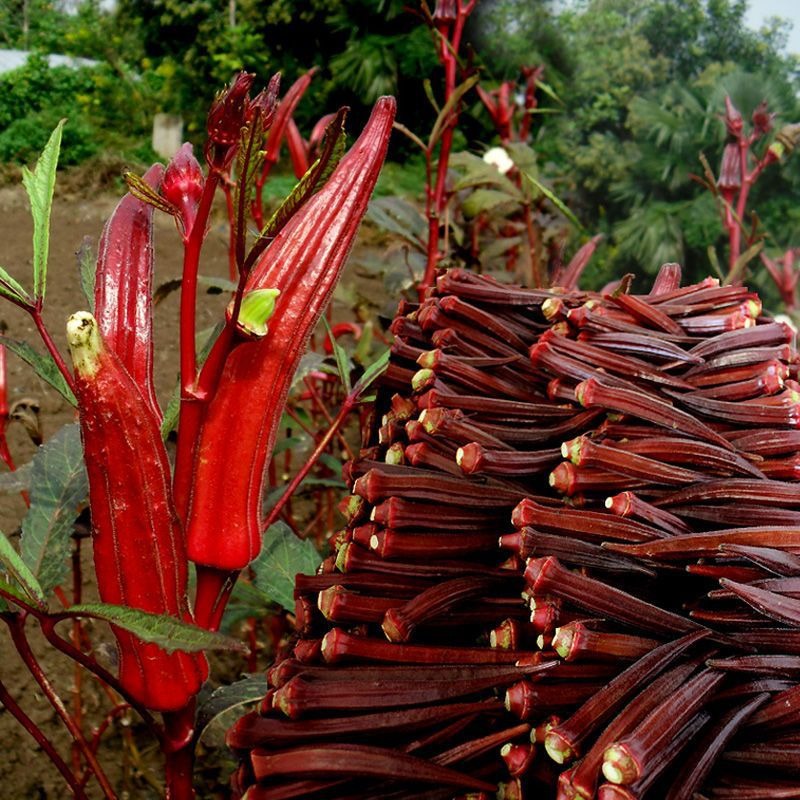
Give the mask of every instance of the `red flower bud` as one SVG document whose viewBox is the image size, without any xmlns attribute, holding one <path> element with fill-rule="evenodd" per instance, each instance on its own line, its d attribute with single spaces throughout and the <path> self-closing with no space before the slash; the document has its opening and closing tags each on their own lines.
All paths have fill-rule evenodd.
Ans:
<svg viewBox="0 0 800 800">
<path fill-rule="evenodd" d="M 267 87 L 260 92 L 248 105 L 246 113 L 246 118 L 248 122 L 252 120 L 257 113 L 261 115 L 262 123 L 264 130 L 268 129 L 271 125 L 274 118 L 277 105 L 281 76 L 279 72 L 272 76 Z"/>
<path fill-rule="evenodd" d="M 437 0 L 433 14 L 433 18 L 438 23 L 451 23 L 455 21 L 457 17 L 456 0 Z"/>
<path fill-rule="evenodd" d="M 726 106 L 724 121 L 729 135 L 737 138 L 741 135 L 743 127 L 743 122 L 741 114 L 733 104 L 729 96 L 726 96 L 725 102 Z"/>
<path fill-rule="evenodd" d="M 740 188 L 742 184 L 739 145 L 735 140 L 726 144 L 724 149 L 717 183 L 725 198 L 730 202 L 733 193 Z"/>
<path fill-rule="evenodd" d="M 771 130 L 773 121 L 776 117 L 776 113 L 769 113 L 767 110 L 767 105 L 766 101 L 762 101 L 753 112 L 751 119 L 755 131 L 759 136 L 763 136 Z"/>
<path fill-rule="evenodd" d="M 203 191 L 204 177 L 199 163 L 193 154 L 193 149 L 191 144 L 187 142 L 181 146 L 168 165 L 163 178 L 161 189 L 162 196 L 179 210 L 179 218 L 182 223 L 184 235 L 188 235 L 193 227 L 198 205 Z"/>
<path fill-rule="evenodd" d="M 248 95 L 255 76 L 245 72 L 240 72 L 226 89 L 218 94 L 210 109 L 207 120 L 207 127 L 209 142 L 216 145 L 231 146 L 238 142 L 241 128 L 246 120 L 246 114 L 248 107 Z"/>
</svg>

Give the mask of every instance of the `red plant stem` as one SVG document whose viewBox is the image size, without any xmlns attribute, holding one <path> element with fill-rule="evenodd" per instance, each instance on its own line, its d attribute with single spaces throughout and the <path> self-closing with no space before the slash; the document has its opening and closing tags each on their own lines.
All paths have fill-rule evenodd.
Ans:
<svg viewBox="0 0 800 800">
<path fill-rule="evenodd" d="M 73 604 L 81 604 L 82 597 L 81 538 L 77 536 L 74 540 L 74 546 L 71 559 L 73 586 L 72 585 Z M 79 663 L 75 662 L 74 666 L 72 694 L 73 704 L 73 717 L 78 727 L 82 727 L 82 671 Z M 79 649 L 82 638 L 82 628 L 80 619 L 76 618 L 73 623 L 71 637 L 75 647 Z M 80 768 L 80 749 L 76 741 L 72 742 L 72 757 L 73 769 L 77 772 Z"/>
<path fill-rule="evenodd" d="M 98 727 L 94 731 L 90 745 L 93 752 L 97 753 L 102 736 L 110 726 L 113 720 L 127 712 L 132 707 L 127 702 L 123 702 L 116 705 L 108 712 Z M 88 775 L 85 775 L 83 780 L 88 779 Z"/>
<path fill-rule="evenodd" d="M 324 417 L 329 426 L 335 426 L 335 422 L 341 413 L 334 419 L 331 415 L 312 382 L 312 381 L 306 377 L 305 382 L 310 394 L 312 400 Z M 334 432 L 347 455 L 349 460 L 355 460 L 356 456 L 353 452 L 348 442 L 340 432 L 341 423 L 335 427 Z M 352 399 L 348 412 L 355 404 L 355 399 Z"/>
<path fill-rule="evenodd" d="M 227 180 L 223 180 L 220 185 L 225 198 L 227 215 L 229 223 L 229 241 L 228 248 L 229 276 L 230 280 L 235 282 L 237 278 L 236 243 L 236 235 L 235 212 L 233 205 L 233 198 L 231 188 L 231 183 Z"/>
<path fill-rule="evenodd" d="M 73 796 L 79 800 L 86 800 L 87 796 L 79 784 L 75 776 L 55 749 L 53 745 L 37 725 L 23 710 L 9 693 L 4 684 L 0 680 L 0 705 L 11 714 L 30 735 L 53 763 L 69 786 Z"/>
<path fill-rule="evenodd" d="M 328 429 L 304 464 L 289 484 L 286 489 L 267 516 L 262 526 L 265 532 L 278 518 L 289 500 L 315 464 L 327 448 L 334 436 L 338 434 L 339 430 L 358 400 L 353 393 L 346 396 L 336 417 L 332 419 Z"/>
<path fill-rule="evenodd" d="M 181 403 L 173 487 L 176 508 L 181 519 L 185 519 L 189 495 L 194 448 L 200 427 L 207 397 L 202 398 L 196 390 L 197 370 L 195 343 L 197 281 L 200 253 L 204 239 L 216 187 L 221 178 L 221 173 L 212 165 L 204 184 L 194 223 L 184 240 L 184 254 L 180 306 L 180 331 L 179 335 Z M 224 330 L 220 340 L 226 335 Z"/>
<path fill-rule="evenodd" d="M 107 800 L 115 800 L 116 795 L 108 779 L 84 737 L 82 732 L 68 712 L 61 699 L 53 688 L 35 656 L 26 637 L 24 629 L 27 612 L 22 611 L 14 615 L 6 615 L 4 618 L 17 651 L 31 674 L 42 690 L 56 713 L 80 748 L 81 752 L 95 776 Z"/>
<path fill-rule="evenodd" d="M 59 370 L 70 389 L 74 392 L 75 386 L 72 371 L 67 367 L 66 363 L 54 342 L 42 319 L 41 306 L 41 299 L 39 299 L 35 306 L 25 308 L 29 313 L 45 346 L 55 362 Z"/>
<path fill-rule="evenodd" d="M 439 234 L 440 218 L 446 203 L 446 180 L 453 137 L 459 115 L 454 111 L 450 120 L 446 125 L 441 135 L 435 184 L 431 182 L 431 163 L 433 154 L 429 148 L 426 152 L 426 213 L 428 220 L 427 260 L 423 280 L 419 287 L 420 300 L 428 286 L 433 286 L 435 270 L 441 255 L 439 248 Z M 462 4 L 459 0 L 457 16 L 449 40 L 444 33 L 439 32 L 439 60 L 445 70 L 445 104 L 449 101 L 455 89 L 457 64 L 457 56 L 466 19 L 475 7 L 475 0 Z"/>
<path fill-rule="evenodd" d="M 525 225 L 531 274 L 530 275 L 530 285 L 534 288 L 539 288 L 543 286 L 540 261 L 538 251 L 538 236 L 534 224 L 532 215 L 530 202 L 523 203 L 523 218 Z"/>
<path fill-rule="evenodd" d="M 165 760 L 166 791 L 165 800 L 192 800 L 195 796 L 192 779 L 194 760 L 194 726 L 195 702 L 194 697 L 183 710 L 164 714 L 165 730 L 165 737 L 162 744 Z"/>
</svg>

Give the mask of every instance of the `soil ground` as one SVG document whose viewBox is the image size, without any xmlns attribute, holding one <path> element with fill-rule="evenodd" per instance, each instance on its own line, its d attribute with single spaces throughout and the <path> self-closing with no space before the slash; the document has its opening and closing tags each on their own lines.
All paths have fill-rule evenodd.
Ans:
<svg viewBox="0 0 800 800">
<path fill-rule="evenodd" d="M 104 222 L 115 206 L 121 194 L 99 193 L 89 198 L 57 191 L 51 226 L 51 252 L 44 317 L 48 327 L 65 356 L 64 323 L 70 314 L 85 307 L 75 254 L 86 236 L 96 245 Z M 10 800 L 35 798 L 60 799 L 70 795 L 56 770 L 4 707 L 0 705 L 0 797 Z M 121 798 L 159 798 L 161 763 L 147 736 L 141 736 L 135 718 L 123 719 L 110 727 L 101 744 L 101 760 Z M 4 627 L 0 625 L 0 680 L 68 760 L 71 739 L 19 660 Z M 0 264 L 24 285 L 30 285 L 32 228 L 26 197 L 20 186 L 0 188 Z M 41 404 L 41 430 L 46 440 L 75 417 L 74 410 L 24 363 L 9 352 L 7 385 L 9 405 L 22 398 L 33 398 Z M 155 308 L 155 381 L 160 400 L 165 403 L 175 384 L 177 368 L 178 314 L 178 292 L 173 292 Z M 180 275 L 182 249 L 173 222 L 164 215 L 156 214 L 156 286 Z M 44 646 L 34 623 L 29 623 L 34 650 L 65 701 L 71 704 L 74 675 L 72 663 Z M 227 276 L 227 227 L 221 215 L 213 223 L 204 251 L 201 274 Z M 9 337 L 23 339 L 42 349 L 30 317 L 9 303 L 0 300 L 0 320 L 6 324 Z M 82 693 L 86 732 L 99 724 L 110 705 L 97 683 L 84 675 Z M 0 494 L 0 528 L 15 541 L 26 508 L 20 495 Z M 18 466 L 30 461 L 36 448 L 19 424 L 9 425 L 8 444 Z M 226 296 L 202 296 L 199 306 L 197 330 L 208 328 L 218 321 L 227 300 Z M 199 779 L 209 787 L 200 797 L 227 797 L 224 788 L 211 789 L 218 781 L 219 757 L 213 758 L 214 764 L 198 770 Z M 87 541 L 84 547 L 84 600 L 92 600 L 90 547 Z M 112 651 L 108 630 L 86 626 L 94 642 L 109 639 L 108 651 Z M 90 780 L 87 791 L 91 798 L 102 797 L 96 784 Z M 229 666 L 231 679 L 236 677 L 236 668 Z"/>
</svg>

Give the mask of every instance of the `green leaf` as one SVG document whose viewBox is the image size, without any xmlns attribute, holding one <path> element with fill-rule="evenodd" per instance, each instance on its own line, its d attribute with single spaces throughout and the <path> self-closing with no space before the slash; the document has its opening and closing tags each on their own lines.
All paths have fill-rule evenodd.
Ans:
<svg viewBox="0 0 800 800">
<path fill-rule="evenodd" d="M 123 173 L 123 178 L 127 185 L 131 195 L 142 202 L 168 214 L 176 217 L 180 214 L 179 209 L 160 195 L 158 191 L 151 186 L 141 177 L 129 171 Z"/>
<path fill-rule="evenodd" d="M 0 472 L 0 494 L 14 494 L 29 490 L 31 477 L 32 465 L 30 461 L 18 467 L 15 471 Z"/>
<path fill-rule="evenodd" d="M 70 551 L 71 535 L 79 507 L 85 502 L 88 492 L 88 482 L 85 470 L 78 424 L 66 425 L 38 450 L 33 460 L 30 495 L 30 507 L 22 523 L 20 554 L 24 562 L 38 579 L 46 596 L 67 576 L 67 561 Z"/>
<path fill-rule="evenodd" d="M 584 227 L 570 209 L 547 187 L 532 176 L 527 172 L 522 172 L 531 183 L 537 189 L 560 210 L 569 221 L 581 232 L 585 232 Z"/>
<path fill-rule="evenodd" d="M 462 203 L 462 209 L 465 216 L 471 218 L 476 216 L 483 211 L 488 211 L 504 204 L 515 203 L 519 202 L 516 198 L 503 191 L 483 188 L 478 188 L 469 195 Z"/>
<path fill-rule="evenodd" d="M 5 337 L 0 337 L 8 350 L 12 352 L 32 367 L 38 376 L 55 388 L 71 405 L 76 406 L 77 401 L 52 357 L 48 354 L 41 354 L 26 342 Z"/>
<path fill-rule="evenodd" d="M 352 388 L 350 376 L 350 360 L 346 351 L 338 342 L 336 338 L 333 334 L 326 318 L 323 315 L 321 318 L 326 329 L 329 341 L 333 350 L 339 376 L 346 393 L 349 394 Z"/>
<path fill-rule="evenodd" d="M 12 597 L 19 600 L 21 606 L 30 605 L 29 600 L 21 590 L 2 579 L 0 579 L 0 589 Z M 0 611 L 3 611 L 9 608 L 7 601 L 8 598 L 0 597 Z"/>
<path fill-rule="evenodd" d="M 356 383 L 354 388 L 360 397 L 371 385 L 375 381 L 385 372 L 389 365 L 390 353 L 388 347 L 375 361 L 367 367 Z"/>
<path fill-rule="evenodd" d="M 255 703 L 261 701 L 269 688 L 264 674 L 255 674 L 231 684 L 219 687 L 198 707 L 196 719 L 196 734 L 199 739 L 211 725 L 226 730 Z"/>
<path fill-rule="evenodd" d="M 0 296 L 3 296 L 12 301 L 21 305 L 32 305 L 31 298 L 25 289 L 8 273 L 6 269 L 0 266 Z"/>
<path fill-rule="evenodd" d="M 95 279 L 96 275 L 96 259 L 90 236 L 85 236 L 76 254 L 79 271 L 81 287 L 90 311 L 94 312 Z"/>
<path fill-rule="evenodd" d="M 456 87 L 439 113 L 435 122 L 429 138 L 428 149 L 432 150 L 442 134 L 446 126 L 450 121 L 451 117 L 464 95 L 478 83 L 480 76 L 476 73 Z"/>
<path fill-rule="evenodd" d="M 46 598 L 39 582 L 14 548 L 4 533 L 0 530 L 0 562 L 10 576 L 17 580 L 31 600 L 41 606 L 46 606 Z"/>
<path fill-rule="evenodd" d="M 23 166 L 22 181 L 30 201 L 33 224 L 33 276 L 34 296 L 38 301 L 45 297 L 47 267 L 49 252 L 50 219 L 57 167 L 63 128 L 66 120 L 61 120 L 51 135 L 33 171 Z"/>
<path fill-rule="evenodd" d="M 294 611 L 294 583 L 297 573 L 314 574 L 322 559 L 311 541 L 299 539 L 284 522 L 280 521 L 270 526 L 265 535 L 261 553 L 250 565 L 254 575 L 254 585 L 270 599 L 290 611 Z"/>
<path fill-rule="evenodd" d="M 124 629 L 144 641 L 156 644 L 167 652 L 179 651 L 194 652 L 209 650 L 246 651 L 247 647 L 243 642 L 219 633 L 209 631 L 171 616 L 152 613 L 117 605 L 97 603 L 70 606 L 66 613 L 71 616 L 88 617 L 105 621 Z"/>
</svg>

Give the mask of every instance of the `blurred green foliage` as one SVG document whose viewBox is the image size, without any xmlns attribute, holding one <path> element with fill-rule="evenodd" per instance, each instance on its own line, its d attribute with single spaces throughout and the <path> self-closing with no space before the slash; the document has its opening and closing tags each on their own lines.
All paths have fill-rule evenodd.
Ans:
<svg viewBox="0 0 800 800">
<path fill-rule="evenodd" d="M 542 92 L 531 143 L 537 157 L 536 169 L 590 231 L 607 234 L 587 274 L 599 280 L 631 270 L 655 270 L 662 260 L 681 260 L 693 276 L 710 271 L 709 247 L 724 257 L 724 240 L 713 200 L 692 176 L 701 174 L 700 152 L 716 170 L 725 136 L 719 114 L 729 93 L 746 118 L 763 98 L 778 115 L 776 126 L 800 120 L 797 86 L 798 62 L 785 54 L 786 26 L 776 19 L 758 32 L 745 27 L 746 0 L 576 0 L 568 4 L 536 0 L 480 0 L 465 33 L 465 62 L 480 67 L 486 89 L 519 76 L 520 66 L 543 63 L 552 95 Z M 415 0 L 120 0 L 112 7 L 95 0 L 0 0 L 0 41 L 4 47 L 88 57 L 101 62 L 94 69 L 50 69 L 41 57 L 0 78 L 0 161 L 29 161 L 59 118 L 66 117 L 63 164 L 77 163 L 102 151 L 147 157 L 152 115 L 160 110 L 184 115 L 186 137 L 200 144 L 210 95 L 242 67 L 257 73 L 258 85 L 280 70 L 285 87 L 312 65 L 320 68 L 295 116 L 306 136 L 320 115 L 342 104 L 351 106 L 349 129 L 357 131 L 378 94 L 398 94 L 400 122 L 424 138 L 436 116 L 425 83 L 440 104 L 441 73 L 430 33 Z M 800 160 L 795 157 L 765 171 L 752 194 L 771 252 L 800 244 L 800 208 L 793 200 L 800 189 Z M 420 197 L 425 173 L 418 149 L 407 138 L 395 135 L 380 193 Z M 471 95 L 459 122 L 465 148 L 480 155 L 494 140 L 494 132 L 477 96 Z"/>
</svg>

